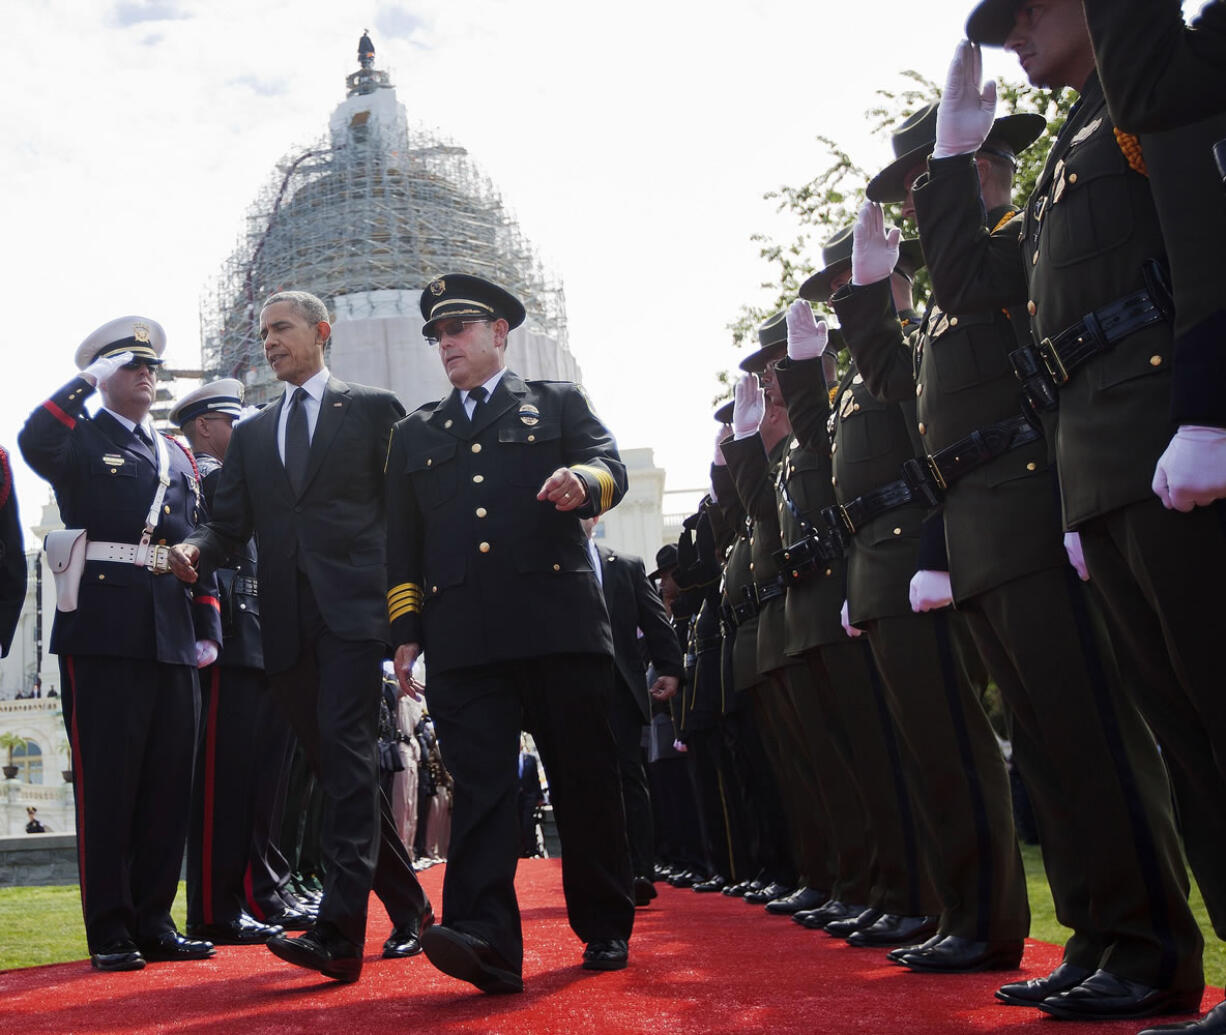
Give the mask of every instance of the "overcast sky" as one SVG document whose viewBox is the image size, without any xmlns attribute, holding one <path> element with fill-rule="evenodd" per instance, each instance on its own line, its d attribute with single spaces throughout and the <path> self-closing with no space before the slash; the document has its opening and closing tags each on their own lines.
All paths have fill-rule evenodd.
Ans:
<svg viewBox="0 0 1226 1035">
<path fill-rule="evenodd" d="M 492 180 L 566 290 L 571 345 L 597 408 L 625 448 L 652 447 L 672 490 L 703 484 L 714 427 L 709 414 L 716 370 L 736 365 L 727 326 L 743 304 L 768 301 L 752 232 L 782 229 L 762 193 L 809 179 L 823 164 L 817 134 L 836 137 L 869 169 L 890 160 L 888 140 L 868 136 L 863 117 L 879 87 L 899 88 L 908 66 L 940 81 L 972 4 L 967 0 L 878 0 L 874 2 L 633 0 L 602 6 L 563 0 L 424 0 L 394 3 L 329 0 L 9 0 L 0 47 L 0 131 L 7 146 L 3 169 L 5 333 L 0 338 L 0 442 L 16 453 L 16 434 L 30 409 L 74 374 L 73 351 L 95 326 L 128 312 L 151 316 L 166 326 L 172 363 L 198 365 L 200 299 L 242 231 L 245 212 L 283 154 L 322 136 L 356 61 L 357 38 L 367 28 L 411 121 L 454 139 Z M 15 458 L 24 525 L 36 520 L 47 488 Z M 998 51 L 986 54 L 987 74 L 1021 78 L 1013 58 Z"/>
</svg>

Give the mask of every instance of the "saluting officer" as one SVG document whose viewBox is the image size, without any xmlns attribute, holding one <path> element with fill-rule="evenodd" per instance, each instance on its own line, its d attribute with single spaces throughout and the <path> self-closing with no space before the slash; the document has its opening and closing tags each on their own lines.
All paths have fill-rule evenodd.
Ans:
<svg viewBox="0 0 1226 1035">
<path fill-rule="evenodd" d="M 924 610 L 955 600 L 1010 710 L 1014 759 L 1031 798 L 1043 839 L 1043 854 L 1060 920 L 1074 931 L 1057 972 L 1042 979 L 1006 985 L 996 996 L 1011 1005 L 1031 1006 L 1088 978 L 1104 958 L 1152 984 L 1168 950 L 1198 957 L 1201 940 L 1186 901 L 1187 880 L 1170 806 L 1170 787 L 1153 738 L 1127 694 L 1097 609 L 1064 555 L 1055 472 L 1042 433 L 1022 414 L 1018 383 L 1009 362 L 1025 316 L 1000 309 L 979 313 L 948 313 L 931 303 L 918 329 L 904 337 L 896 318 L 887 280 L 849 285 L 834 296 L 835 309 L 870 391 L 887 402 L 913 399 L 929 472 L 943 501 L 944 541 L 935 545 L 948 559 L 948 571 L 919 571 L 912 581 L 912 607 Z M 1012 157 L 1044 128 L 1038 116 L 1016 115 L 998 119 L 976 159 L 989 229 L 1011 220 Z M 902 202 L 904 215 L 913 213 L 911 189 L 936 141 L 936 104 L 918 113 L 912 149 L 872 180 L 867 191 L 872 201 Z M 884 231 L 880 209 L 870 201 L 861 211 L 854 235 L 854 259 L 867 280 L 896 261 L 893 241 Z"/>
<path fill-rule="evenodd" d="M 27 568 L 17 502 L 8 452 L 0 446 L 0 657 L 5 656 L 9 651 L 25 598 L 27 583 Z"/>
<path fill-rule="evenodd" d="M 1187 852 L 1218 930 L 1226 930 L 1226 895 L 1219 849 L 1226 832 L 1226 776 L 1220 760 L 1226 725 L 1216 644 L 1226 620 L 1220 585 L 1226 573 L 1226 529 L 1217 504 L 1180 514 L 1158 500 L 1160 458 L 1187 437 L 1171 418 L 1181 405 L 1171 377 L 1181 357 L 1173 350 L 1160 201 L 1145 173 L 1148 162 L 1207 161 L 1205 128 L 1137 140 L 1115 130 L 1095 69 L 1090 39 L 1079 0 L 1050 0 L 1041 6 L 994 0 L 975 8 L 966 27 L 971 39 L 1015 49 L 1032 84 L 1075 88 L 1081 95 L 1053 146 L 1024 212 L 994 232 L 985 226 L 972 156 L 992 123 L 995 89 L 981 90 L 979 49 L 968 41 L 959 45 L 939 111 L 934 156 L 913 190 L 937 300 L 946 311 L 987 311 L 1003 305 L 1025 305 L 1035 343 L 1018 352 L 1015 364 L 1033 405 L 1059 411 L 1054 446 L 1070 550 L 1083 552 L 1091 583 L 1100 593 L 1124 667 L 1136 673 L 1142 711 L 1159 739 L 1182 813 Z M 1156 966 L 1110 960 L 1084 982 L 1037 1004 L 1046 1012 L 1077 1019 L 1128 1017 L 1195 1008 L 1203 989 L 1198 954 L 1167 951 Z"/>
<path fill-rule="evenodd" d="M 444 400 L 420 408 L 395 426 L 387 460 L 389 606 L 397 674 L 406 693 L 417 694 L 410 675 L 413 662 L 423 651 L 429 665 L 430 704 L 446 766 L 455 779 L 453 826 L 444 889 L 444 922 L 424 934 L 423 945 L 433 965 L 488 992 L 522 992 L 522 936 L 514 886 L 518 847 L 516 756 L 521 728 L 532 732 L 547 773 L 562 845 L 568 913 L 573 930 L 587 945 L 582 965 L 589 970 L 625 968 L 634 909 L 617 755 L 605 704 L 613 689 L 613 648 L 607 612 L 579 519 L 599 515 L 617 504 L 626 490 L 626 475 L 612 436 L 595 415 L 582 388 L 569 382 L 525 381 L 506 367 L 507 334 L 525 320 L 524 305 L 504 288 L 476 276 L 451 272 L 430 282 L 422 293 L 423 333 L 434 343 L 453 390 Z"/>
<path fill-rule="evenodd" d="M 147 961 L 199 959 L 214 955 L 211 943 L 180 936 L 171 917 L 187 830 L 199 688 L 196 668 L 215 661 L 222 632 L 214 579 L 203 579 L 190 590 L 169 574 L 166 546 L 187 536 L 204 517 L 198 473 L 186 448 L 155 430 L 149 416 L 166 339 L 160 324 L 134 315 L 107 322 L 83 340 L 74 357 L 81 373 L 33 411 L 18 439 L 27 464 L 51 483 L 67 528 L 83 530 L 88 542 L 76 610 L 57 609 L 49 649 L 59 655 L 64 715 L 72 748 L 81 891 L 86 933 L 93 967 L 108 971 L 141 969 Z M 104 403 L 92 419 L 84 406 L 97 387 Z"/>
</svg>

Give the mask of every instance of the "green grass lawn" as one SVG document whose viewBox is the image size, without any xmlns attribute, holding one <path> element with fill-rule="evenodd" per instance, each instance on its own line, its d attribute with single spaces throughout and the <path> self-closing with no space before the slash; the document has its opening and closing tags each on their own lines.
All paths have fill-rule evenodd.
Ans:
<svg viewBox="0 0 1226 1035">
<path fill-rule="evenodd" d="M 85 959 L 87 955 L 77 886 L 0 888 L 0 970 Z M 1022 851 L 1027 873 L 1031 916 L 1031 937 L 1061 945 L 1067 931 L 1056 921 L 1050 891 L 1043 871 L 1040 852 L 1035 846 L 1023 846 Z M 1226 975 L 1226 945 L 1214 936 L 1199 890 L 1193 885 L 1192 909 L 1205 935 L 1205 973 L 1208 983 L 1221 986 Z M 181 930 L 185 925 L 185 894 L 182 883 L 172 912 Z"/>
</svg>

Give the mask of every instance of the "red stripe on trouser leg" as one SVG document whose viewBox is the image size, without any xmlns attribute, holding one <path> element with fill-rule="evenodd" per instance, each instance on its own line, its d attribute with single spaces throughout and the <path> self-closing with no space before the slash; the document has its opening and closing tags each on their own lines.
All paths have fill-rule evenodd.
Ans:
<svg viewBox="0 0 1226 1035">
<path fill-rule="evenodd" d="M 214 924 L 213 877 L 213 845 L 215 825 L 215 785 L 220 673 L 219 665 L 215 664 L 210 667 L 210 700 L 207 719 L 204 749 L 205 753 L 205 766 L 203 796 L 202 847 L 201 877 L 202 881 L 202 913 L 205 924 Z"/>
</svg>

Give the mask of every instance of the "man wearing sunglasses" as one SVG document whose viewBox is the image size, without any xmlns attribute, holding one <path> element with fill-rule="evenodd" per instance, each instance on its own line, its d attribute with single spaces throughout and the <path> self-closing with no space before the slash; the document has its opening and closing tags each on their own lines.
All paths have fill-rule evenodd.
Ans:
<svg viewBox="0 0 1226 1035">
<path fill-rule="evenodd" d="M 389 605 L 397 675 L 406 694 L 417 695 L 410 669 L 421 653 L 428 659 L 430 705 L 445 764 L 456 780 L 453 825 L 444 890 L 444 922 L 423 935 L 425 953 L 436 967 L 489 993 L 522 991 L 523 942 L 514 884 L 519 848 L 516 759 L 521 728 L 533 734 L 546 770 L 563 848 L 564 885 L 571 927 L 587 945 L 582 966 L 600 971 L 625 968 L 634 908 L 616 748 L 607 716 L 614 675 L 609 618 L 580 521 L 613 508 L 625 492 L 626 476 L 613 437 L 596 417 L 583 390 L 570 382 L 524 381 L 505 367 L 508 333 L 525 320 L 525 306 L 505 289 L 475 276 L 449 273 L 430 282 L 420 297 L 424 334 L 436 347 L 453 390 L 445 399 L 422 407 L 394 427 L 386 467 Z"/>
</svg>

